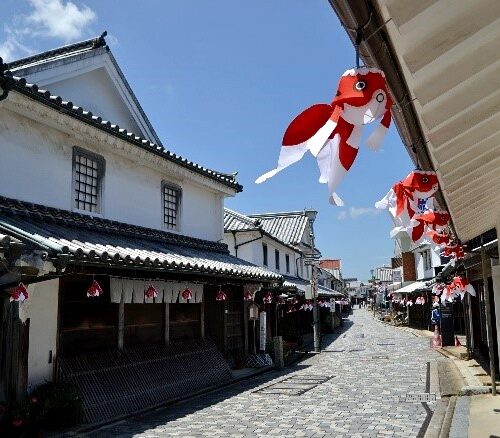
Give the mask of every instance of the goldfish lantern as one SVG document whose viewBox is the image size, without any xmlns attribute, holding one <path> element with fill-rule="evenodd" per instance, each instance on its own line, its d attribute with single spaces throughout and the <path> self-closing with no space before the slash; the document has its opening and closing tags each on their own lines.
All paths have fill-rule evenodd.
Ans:
<svg viewBox="0 0 500 438">
<path fill-rule="evenodd" d="M 463 259 L 465 255 L 464 253 L 463 246 L 458 244 L 450 244 L 445 247 L 443 253 L 444 257 L 450 257 L 456 260 L 458 260 Z"/>
<path fill-rule="evenodd" d="M 155 287 L 151 284 L 149 284 L 149 285 L 145 291 L 144 293 L 144 297 L 147 299 L 152 299 L 157 297 L 158 295 L 158 293 Z"/>
<path fill-rule="evenodd" d="M 98 297 L 103 294 L 103 291 L 101 287 L 97 281 L 95 280 L 93 280 L 87 291 L 87 297 Z"/>
<path fill-rule="evenodd" d="M 220 288 L 216 295 L 216 301 L 225 301 L 227 299 L 227 295 L 223 292 L 221 288 Z"/>
<path fill-rule="evenodd" d="M 455 276 L 450 286 L 451 287 L 463 298 L 464 294 L 468 293 L 472 296 L 476 296 L 476 292 L 473 286 L 469 283 L 468 279 L 464 278 L 460 276 Z"/>
<path fill-rule="evenodd" d="M 424 235 L 425 230 L 428 229 L 434 231 L 443 231 L 444 227 L 449 223 L 450 217 L 449 213 L 442 211 L 428 211 L 422 214 L 416 215 L 413 218 L 413 225 L 410 236 L 413 242 L 420 242 Z"/>
<path fill-rule="evenodd" d="M 308 150 L 316 158 L 320 172 L 319 183 L 328 183 L 329 199 L 330 203 L 336 205 L 345 205 L 335 191 L 351 167 L 357 155 L 364 125 L 380 120 L 380 123 L 366 141 L 368 147 L 375 150 L 379 148 L 391 121 L 391 112 L 392 100 L 389 95 L 384 74 L 380 69 L 362 67 L 346 71 L 341 77 L 336 94 L 331 104 L 315 104 L 298 115 L 287 128 L 284 135 L 277 168 L 265 173 L 256 180 L 257 184 L 262 183 L 290 165 L 300 160 Z"/>
<path fill-rule="evenodd" d="M 263 298 L 263 302 L 268 304 L 272 303 L 273 298 L 271 292 L 269 291 L 267 291 Z"/>
<path fill-rule="evenodd" d="M 244 300 L 247 301 L 252 301 L 253 299 L 253 293 L 251 292 L 252 291 L 246 290 L 244 294 Z"/>
<path fill-rule="evenodd" d="M 192 291 L 188 288 L 186 288 L 182 293 L 181 295 L 184 300 L 191 300 L 193 297 Z"/>
<path fill-rule="evenodd" d="M 13 290 L 10 297 L 10 302 L 21 302 L 21 303 L 29 298 L 29 296 L 28 291 L 26 287 L 23 283 L 19 283 Z"/>
<path fill-rule="evenodd" d="M 389 191 L 386 196 L 375 204 L 376 208 L 388 211 L 393 221 L 395 226 L 391 233 L 391 238 L 399 238 L 402 233 L 408 233 L 411 227 L 412 219 L 416 214 L 422 214 L 434 208 L 433 201 L 433 196 L 439 188 L 437 176 L 435 172 L 416 169 L 408 174 L 406 178 L 394 185 Z"/>
</svg>

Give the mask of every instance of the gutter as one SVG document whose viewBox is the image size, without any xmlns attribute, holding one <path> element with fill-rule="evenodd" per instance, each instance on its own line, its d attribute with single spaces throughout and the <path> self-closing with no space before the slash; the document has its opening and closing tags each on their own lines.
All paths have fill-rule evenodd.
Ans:
<svg viewBox="0 0 500 438">
<path fill-rule="evenodd" d="M 235 257 L 238 257 L 238 248 L 245 245 L 255 241 L 257 241 L 263 238 L 264 234 L 262 230 L 259 230 L 260 234 L 260 237 L 259 237 L 237 244 L 236 235 L 237 231 L 235 230 L 231 230 L 231 234 L 233 235 L 235 250 Z"/>
<path fill-rule="evenodd" d="M 411 93 L 407 85 L 394 49 L 385 30 L 385 24 L 382 20 L 376 4 L 373 0 L 328 0 L 331 6 L 355 47 L 356 30 L 367 24 L 363 29 L 363 34 L 367 36 L 362 41 L 360 47 L 360 56 L 367 65 L 376 65 L 385 73 L 387 84 L 396 103 L 391 112 L 399 134 L 408 153 L 417 168 L 435 171 L 434 166 L 426 146 L 427 142 L 413 103 Z M 450 212 L 441 188 L 435 196 L 439 205 Z M 458 236 L 451 217 L 450 226 L 454 235 Z"/>
</svg>

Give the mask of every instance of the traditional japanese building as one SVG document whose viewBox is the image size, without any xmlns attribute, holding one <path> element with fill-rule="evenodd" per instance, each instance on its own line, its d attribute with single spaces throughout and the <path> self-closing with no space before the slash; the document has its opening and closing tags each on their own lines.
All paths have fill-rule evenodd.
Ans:
<svg viewBox="0 0 500 438">
<path fill-rule="evenodd" d="M 166 149 L 158 138 L 105 41 L 104 36 L 0 65 L 0 142 L 0 278 L 1 304 L 0 399 L 21 400 L 28 390 L 45 381 L 57 379 L 75 382 L 83 395 L 85 420 L 94 422 L 150 407 L 233 379 L 229 367 L 244 348 L 243 299 L 245 288 L 273 287 L 283 280 L 279 273 L 232 256 L 223 241 L 223 200 L 243 190 L 233 176 L 203 167 Z M 30 298 L 17 302 L 17 292 L 23 283 Z"/>
<path fill-rule="evenodd" d="M 262 303 L 262 309 L 268 313 L 268 336 L 286 334 L 290 330 L 308 334 L 312 329 L 312 307 L 305 305 L 312 298 L 311 289 L 311 266 L 305 263 L 312 250 L 310 232 L 311 228 L 309 211 L 286 212 L 244 215 L 226 208 L 224 218 L 224 240 L 233 254 L 259 266 L 265 267 L 283 276 L 284 280 L 283 284 L 271 290 L 274 299 L 267 303 L 262 301 L 262 296 L 257 295 L 257 301 Z M 336 284 L 336 278 L 330 273 L 318 267 L 317 288 L 317 296 L 320 302 L 325 305 L 323 313 L 328 314 L 326 304 L 344 298 L 343 294 L 331 287 Z M 319 248 L 314 248 L 314 253 L 320 256 Z M 295 312 L 301 309 L 305 311 Z"/>
</svg>

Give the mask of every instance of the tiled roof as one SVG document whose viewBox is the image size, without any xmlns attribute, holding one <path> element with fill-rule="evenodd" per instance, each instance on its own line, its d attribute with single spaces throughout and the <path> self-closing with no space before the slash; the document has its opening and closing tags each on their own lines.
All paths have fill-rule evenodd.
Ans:
<svg viewBox="0 0 500 438">
<path fill-rule="evenodd" d="M 249 217 L 229 209 L 225 207 L 224 212 L 224 231 L 245 231 L 258 230 L 260 227 L 260 221 Z"/>
<path fill-rule="evenodd" d="M 226 245 L 219 243 L 122 223 L 21 201 L 0 197 L 0 234 L 10 236 L 45 250 L 53 258 L 66 254 L 70 264 L 76 265 L 89 263 L 126 269 L 143 268 L 154 271 L 212 275 L 216 274 L 224 277 L 263 281 L 280 281 L 281 276 L 265 268 L 259 267 L 230 255 Z"/>
<path fill-rule="evenodd" d="M 10 62 L 6 64 L 7 69 L 15 69 L 24 67 L 49 60 L 87 51 L 97 48 L 106 46 L 105 37 L 108 33 L 105 31 L 99 37 L 79 42 L 44 52 Z"/>
<path fill-rule="evenodd" d="M 341 266 L 341 260 L 339 259 L 324 259 L 320 261 L 320 267 L 326 269 L 338 270 Z"/>
<path fill-rule="evenodd" d="M 288 245 L 297 245 L 301 240 L 308 221 L 308 220 L 303 210 L 298 212 L 289 212 L 275 213 L 257 214 L 247 215 L 251 218 L 260 220 L 263 230 Z"/>
<path fill-rule="evenodd" d="M 14 76 L 7 68 L 16 63 L 4 64 L 0 64 L 0 86 L 9 90 L 14 90 L 24 95 L 48 106 L 64 114 L 137 146 L 147 151 L 208 178 L 214 180 L 239 192 L 244 188 L 237 182 L 234 174 L 228 174 L 209 169 L 197 164 L 171 152 L 159 144 L 154 143 L 114 124 L 110 121 L 104 120 L 70 101 L 66 101 L 61 97 L 53 94 L 47 90 L 41 89 L 35 84 L 29 84 L 25 79 Z M 24 59 L 27 60 L 34 59 L 36 56 Z"/>
<path fill-rule="evenodd" d="M 295 289 L 298 291 L 305 292 L 308 285 L 310 285 L 310 281 L 305 279 L 289 276 L 283 276 L 284 280 L 282 287 L 290 289 Z M 322 285 L 318 285 L 318 296 L 329 297 L 343 297 L 344 294 L 334 290 Z"/>
</svg>

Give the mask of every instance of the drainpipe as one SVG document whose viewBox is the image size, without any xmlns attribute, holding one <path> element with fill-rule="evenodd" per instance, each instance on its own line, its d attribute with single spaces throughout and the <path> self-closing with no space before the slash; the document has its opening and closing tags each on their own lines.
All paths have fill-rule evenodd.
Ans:
<svg viewBox="0 0 500 438">
<path fill-rule="evenodd" d="M 260 237 L 255 238 L 241 243 L 240 244 L 236 244 L 236 231 L 232 230 L 231 232 L 233 236 L 235 249 L 235 256 L 238 257 L 238 248 L 245 245 L 255 241 L 259 240 L 263 238 L 263 234 L 261 230 L 259 230 L 260 234 Z"/>
</svg>

